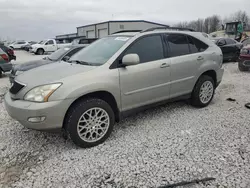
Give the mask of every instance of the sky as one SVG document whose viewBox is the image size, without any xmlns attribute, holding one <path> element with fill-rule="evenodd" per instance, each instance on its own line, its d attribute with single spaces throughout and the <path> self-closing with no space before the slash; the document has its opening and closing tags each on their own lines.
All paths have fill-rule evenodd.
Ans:
<svg viewBox="0 0 250 188">
<path fill-rule="evenodd" d="M 57 35 L 69 33 L 76 33 L 76 27 L 99 22 L 111 20 L 120 20 L 141 19 L 170 25 L 182 21 L 187 21 L 194 20 L 198 18 L 204 18 L 216 14 L 220 15 L 223 18 L 239 10 L 246 11 L 250 16 L 250 0 L 181 0 L 70 0 L 0 0 L 0 39 L 33 40 L 39 40 L 47 38 L 53 38 Z"/>
</svg>

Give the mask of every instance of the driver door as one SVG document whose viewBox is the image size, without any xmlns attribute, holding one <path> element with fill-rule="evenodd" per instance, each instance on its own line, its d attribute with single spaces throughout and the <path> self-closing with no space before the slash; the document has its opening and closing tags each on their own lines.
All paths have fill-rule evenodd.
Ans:
<svg viewBox="0 0 250 188">
<path fill-rule="evenodd" d="M 166 58 L 164 49 L 166 49 L 162 41 L 163 37 L 159 34 L 155 35 L 150 35 L 142 37 L 138 39 L 127 48 L 123 54 L 119 62 L 121 62 L 123 57 L 128 54 L 137 54 L 140 59 L 140 63 L 136 65 L 128 66 L 119 68 L 122 109 L 122 111 L 125 111 L 153 103 L 169 98 L 170 90 L 170 59 Z"/>
<path fill-rule="evenodd" d="M 57 49 L 56 45 L 55 45 L 53 40 L 48 40 L 45 44 L 45 51 L 49 52 L 53 52 L 57 50 Z"/>
</svg>

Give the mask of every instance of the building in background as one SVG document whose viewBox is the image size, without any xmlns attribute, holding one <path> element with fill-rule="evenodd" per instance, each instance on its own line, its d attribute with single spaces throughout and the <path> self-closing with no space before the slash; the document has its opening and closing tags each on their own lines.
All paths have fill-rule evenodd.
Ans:
<svg viewBox="0 0 250 188">
<path fill-rule="evenodd" d="M 148 29 L 154 27 L 160 27 L 169 26 L 167 25 L 153 22 L 142 20 L 119 20 L 115 21 L 109 21 L 93 24 L 77 27 L 77 33 L 61 35 L 56 36 L 56 39 L 60 41 L 61 42 L 70 42 L 77 38 L 100 38 L 120 31 L 127 30 L 131 30 L 138 31 Z"/>
<path fill-rule="evenodd" d="M 154 27 L 167 26 L 167 25 L 162 24 L 148 21 L 142 20 L 120 20 L 116 21 L 110 21 L 93 24 L 84 26 L 77 27 L 77 32 L 78 36 L 84 36 L 87 38 L 99 38 L 124 30 L 143 30 Z"/>
<path fill-rule="evenodd" d="M 69 43 L 73 41 L 74 39 L 79 38 L 77 34 L 78 33 L 73 33 L 69 34 L 57 35 L 55 39 L 60 43 Z"/>
</svg>

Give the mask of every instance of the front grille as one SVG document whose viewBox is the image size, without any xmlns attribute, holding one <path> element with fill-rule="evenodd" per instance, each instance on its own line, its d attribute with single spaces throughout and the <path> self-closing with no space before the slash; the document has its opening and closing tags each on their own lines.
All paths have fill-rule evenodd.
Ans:
<svg viewBox="0 0 250 188">
<path fill-rule="evenodd" d="M 24 85 L 19 83 L 15 81 L 14 82 L 12 86 L 9 91 L 11 92 L 9 93 L 16 94 L 24 87 L 26 86 Z"/>
</svg>

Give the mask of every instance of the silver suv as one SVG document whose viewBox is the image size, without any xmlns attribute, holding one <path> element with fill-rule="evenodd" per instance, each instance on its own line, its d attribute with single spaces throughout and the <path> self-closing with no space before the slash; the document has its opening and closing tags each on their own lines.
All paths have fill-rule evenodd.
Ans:
<svg viewBox="0 0 250 188">
<path fill-rule="evenodd" d="M 75 144 L 81 147 L 92 147 L 104 142 L 111 134 L 114 124 L 123 118 L 138 111 L 163 102 L 189 98 L 193 106 L 204 107 L 210 103 L 214 95 L 215 89 L 221 81 L 223 73 L 222 64 L 222 52 L 215 44 L 200 33 L 187 31 L 155 30 L 152 29 L 140 32 L 119 33 L 99 39 L 84 49 L 72 56 L 69 62 L 56 63 L 40 67 L 26 72 L 16 77 L 14 84 L 5 96 L 5 105 L 10 116 L 17 120 L 23 125 L 28 128 L 39 130 L 61 129 L 65 130 Z"/>
</svg>

